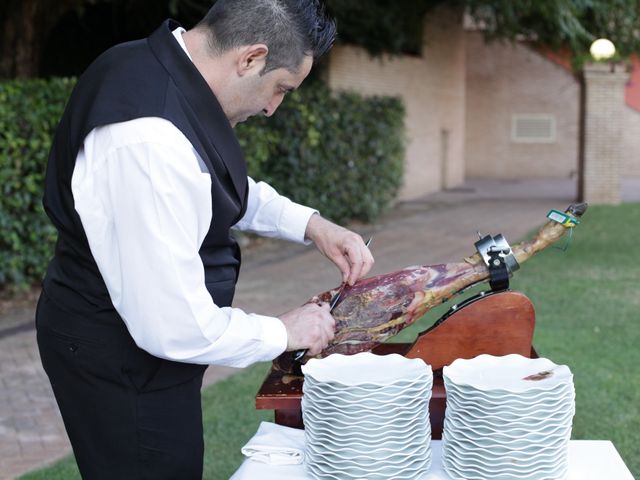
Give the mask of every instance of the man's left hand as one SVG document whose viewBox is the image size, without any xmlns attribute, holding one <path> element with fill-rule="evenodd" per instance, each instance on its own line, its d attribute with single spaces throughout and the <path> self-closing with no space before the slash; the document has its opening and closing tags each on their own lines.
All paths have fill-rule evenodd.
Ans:
<svg viewBox="0 0 640 480">
<path fill-rule="evenodd" d="M 359 279 L 366 275 L 374 264 L 373 256 L 360 235 L 333 223 L 325 219 L 316 213 L 312 215 L 307 225 L 305 236 L 314 242 L 320 252 L 336 264 L 342 273 L 342 280 L 352 286 Z"/>
</svg>

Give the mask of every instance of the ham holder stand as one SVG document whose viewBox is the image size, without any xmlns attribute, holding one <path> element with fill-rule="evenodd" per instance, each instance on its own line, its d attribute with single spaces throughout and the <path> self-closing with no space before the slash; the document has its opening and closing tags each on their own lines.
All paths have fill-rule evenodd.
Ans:
<svg viewBox="0 0 640 480">
<path fill-rule="evenodd" d="M 443 367 L 460 358 L 469 359 L 481 354 L 498 356 L 517 354 L 535 359 L 537 355 L 532 345 L 535 323 L 535 311 L 532 303 L 524 294 L 509 290 L 509 276 L 519 265 L 502 235 L 483 237 L 474 245 L 489 269 L 491 290 L 480 293 L 453 306 L 429 328 L 419 334 L 413 343 L 382 343 L 373 348 L 371 352 L 381 355 L 395 353 L 410 358 L 421 358 L 432 367 L 434 374 L 433 390 L 429 408 L 433 439 L 441 439 L 446 403 L 446 395 L 441 373 Z M 301 405 L 303 377 L 272 369 L 267 376 L 256 396 L 256 408 L 275 410 L 275 423 L 291 427 L 303 428 Z"/>
</svg>

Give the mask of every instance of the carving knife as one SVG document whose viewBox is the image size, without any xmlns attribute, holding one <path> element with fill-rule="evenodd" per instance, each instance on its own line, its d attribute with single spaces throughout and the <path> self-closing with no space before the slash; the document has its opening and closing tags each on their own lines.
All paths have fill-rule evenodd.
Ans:
<svg viewBox="0 0 640 480">
<path fill-rule="evenodd" d="M 339 289 L 330 300 L 330 314 L 334 310 L 341 296 L 343 291 L 346 286 L 346 282 L 344 282 Z M 308 351 L 305 348 L 304 350 L 299 350 L 295 352 L 294 357 L 294 361 L 300 361 Z M 370 237 L 365 244 L 366 247 L 369 247 L 373 237 Z"/>
</svg>

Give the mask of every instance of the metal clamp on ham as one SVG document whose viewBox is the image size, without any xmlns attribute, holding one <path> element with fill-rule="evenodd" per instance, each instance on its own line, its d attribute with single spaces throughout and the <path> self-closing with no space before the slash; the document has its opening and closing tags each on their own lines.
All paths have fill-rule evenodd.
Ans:
<svg viewBox="0 0 640 480">
<path fill-rule="evenodd" d="M 508 289 L 509 285 L 509 277 L 521 267 L 515 257 L 509 244 L 502 234 L 498 234 L 494 238 L 489 235 L 483 237 L 480 235 L 480 240 L 474 244 L 478 253 L 482 258 L 489 270 L 490 278 L 490 286 L 493 291 L 500 291 Z"/>
</svg>

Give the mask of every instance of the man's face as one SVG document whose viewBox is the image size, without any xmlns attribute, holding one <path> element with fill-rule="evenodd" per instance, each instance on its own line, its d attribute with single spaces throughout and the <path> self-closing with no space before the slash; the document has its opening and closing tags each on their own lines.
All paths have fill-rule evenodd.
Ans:
<svg viewBox="0 0 640 480">
<path fill-rule="evenodd" d="M 312 56 L 305 56 L 297 73 L 293 73 L 283 68 L 272 70 L 263 75 L 257 74 L 248 76 L 244 79 L 233 100 L 234 106 L 233 113 L 230 118 L 232 126 L 245 121 L 250 117 L 262 113 L 268 117 L 274 113 L 282 102 L 286 93 L 296 89 L 308 75 L 311 69 L 313 61 Z"/>
</svg>

